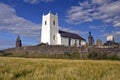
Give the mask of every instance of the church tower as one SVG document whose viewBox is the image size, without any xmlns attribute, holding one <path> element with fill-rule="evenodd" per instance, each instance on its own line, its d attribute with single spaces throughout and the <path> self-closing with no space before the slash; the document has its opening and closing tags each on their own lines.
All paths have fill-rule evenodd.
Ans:
<svg viewBox="0 0 120 80">
<path fill-rule="evenodd" d="M 48 43 L 50 45 L 56 45 L 58 40 L 58 36 L 57 38 L 58 32 L 58 18 L 57 14 L 55 15 L 51 14 L 51 12 L 50 12 L 47 14 L 42 16 L 42 22 L 41 35 L 41 43 Z"/>
<path fill-rule="evenodd" d="M 22 45 L 21 40 L 19 35 L 16 40 L 16 47 L 21 47 Z"/>
<path fill-rule="evenodd" d="M 94 40 L 92 34 L 91 36 L 91 32 L 89 32 L 88 39 L 88 44 L 89 46 L 93 46 L 94 44 Z"/>
</svg>

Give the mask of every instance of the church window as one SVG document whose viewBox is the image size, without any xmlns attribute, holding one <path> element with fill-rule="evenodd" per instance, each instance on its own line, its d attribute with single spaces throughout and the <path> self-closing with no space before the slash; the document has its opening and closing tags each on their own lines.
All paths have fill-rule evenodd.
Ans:
<svg viewBox="0 0 120 80">
<path fill-rule="evenodd" d="M 45 21 L 45 25 L 47 25 L 47 21 Z"/>
<path fill-rule="evenodd" d="M 57 39 L 56 38 L 54 34 L 53 36 L 53 40 Z"/>
<path fill-rule="evenodd" d="M 79 45 L 81 45 L 81 40 L 79 40 Z"/>
<path fill-rule="evenodd" d="M 76 46 L 77 45 L 77 41 L 76 39 L 74 45 Z"/>
<path fill-rule="evenodd" d="M 53 21 L 53 25 L 55 25 L 55 21 Z"/>
<path fill-rule="evenodd" d="M 71 45 L 71 39 L 69 37 L 68 41 L 70 47 Z"/>
</svg>

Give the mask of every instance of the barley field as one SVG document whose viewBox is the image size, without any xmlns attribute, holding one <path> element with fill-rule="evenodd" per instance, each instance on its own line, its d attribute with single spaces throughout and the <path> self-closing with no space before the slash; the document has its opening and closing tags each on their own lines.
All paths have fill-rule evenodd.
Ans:
<svg viewBox="0 0 120 80">
<path fill-rule="evenodd" d="M 24 58 L 6 57 L 0 57 L 0 80 L 120 80 L 120 62 L 118 61 L 108 61 L 100 60 L 102 61 L 88 60 L 70 60 L 54 59 L 50 59 L 32 58 Z"/>
</svg>

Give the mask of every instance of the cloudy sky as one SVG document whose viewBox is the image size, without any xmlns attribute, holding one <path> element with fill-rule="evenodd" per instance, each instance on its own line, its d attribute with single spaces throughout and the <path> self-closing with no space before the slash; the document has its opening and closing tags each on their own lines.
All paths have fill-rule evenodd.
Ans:
<svg viewBox="0 0 120 80">
<path fill-rule="evenodd" d="M 59 19 L 59 29 L 61 29 L 67 31 L 76 33 L 80 35 L 87 40 L 89 30 L 90 31 L 91 31 L 93 36 L 95 40 L 98 39 L 98 38 L 103 40 L 104 43 L 106 40 L 106 36 L 110 34 L 114 35 L 115 37 L 116 42 L 120 42 L 120 0 L 0 0 L 0 49 L 4 49 L 8 48 L 15 47 L 15 41 L 17 36 L 20 35 L 24 46 L 29 45 L 35 45 L 40 43 L 40 37 L 42 16 L 43 14 L 47 14 L 50 10 L 52 12 L 50 13 L 56 14 L 57 12 Z"/>
</svg>

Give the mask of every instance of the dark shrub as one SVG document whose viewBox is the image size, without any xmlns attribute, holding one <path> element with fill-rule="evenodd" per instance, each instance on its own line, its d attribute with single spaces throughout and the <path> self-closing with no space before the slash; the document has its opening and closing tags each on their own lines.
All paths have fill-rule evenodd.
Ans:
<svg viewBox="0 0 120 80">
<path fill-rule="evenodd" d="M 7 53 L 3 51 L 0 51 L 0 56 L 7 56 L 11 55 L 11 53 Z"/>
<path fill-rule="evenodd" d="M 113 55 L 109 55 L 108 58 L 108 59 L 113 60 L 120 60 L 120 57 L 116 54 L 111 54 Z"/>
<path fill-rule="evenodd" d="M 69 52 L 64 52 L 64 55 L 67 56 L 71 56 L 71 53 Z"/>
<path fill-rule="evenodd" d="M 90 59 L 101 60 L 120 60 L 120 57 L 116 54 L 109 54 L 96 52 L 93 52 L 89 53 L 87 57 Z"/>
<path fill-rule="evenodd" d="M 41 43 L 36 46 L 48 45 L 48 43 Z"/>
</svg>

